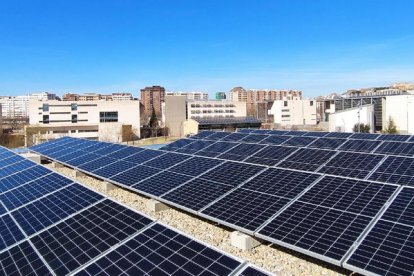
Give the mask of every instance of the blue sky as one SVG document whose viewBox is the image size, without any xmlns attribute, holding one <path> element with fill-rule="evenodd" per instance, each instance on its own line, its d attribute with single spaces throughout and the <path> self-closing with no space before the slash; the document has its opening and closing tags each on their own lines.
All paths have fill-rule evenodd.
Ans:
<svg viewBox="0 0 414 276">
<path fill-rule="evenodd" d="M 162 85 L 168 90 L 201 90 L 212 94 L 217 91 L 228 91 L 235 86 L 253 88 L 302 89 L 306 98 L 341 91 L 348 89 L 388 84 L 400 81 L 414 81 L 414 22 L 411 15 L 414 5 L 412 0 L 250 0 L 210 0 L 206 1 L 190 0 L 52 0 L 2 0 L 0 7 L 0 95 L 16 95 L 42 91 L 49 91 L 61 94 L 68 92 L 108 92 L 128 91 L 137 96 L 140 88 L 152 85 Z"/>
</svg>

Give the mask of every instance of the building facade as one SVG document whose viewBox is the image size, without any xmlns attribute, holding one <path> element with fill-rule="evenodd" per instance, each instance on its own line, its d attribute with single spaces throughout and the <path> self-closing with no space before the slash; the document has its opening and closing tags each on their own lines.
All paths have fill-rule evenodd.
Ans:
<svg viewBox="0 0 414 276">
<path fill-rule="evenodd" d="M 316 106 L 316 102 L 313 100 L 275 100 L 269 112 L 273 117 L 274 123 L 283 126 L 317 125 Z"/>
<path fill-rule="evenodd" d="M 235 101 L 219 100 L 210 100 L 206 101 L 187 101 L 187 115 L 189 119 L 208 118 L 223 118 L 242 117 L 246 117 L 246 104 L 242 102 Z"/>
<path fill-rule="evenodd" d="M 0 102 L 2 106 L 2 116 L 8 118 L 29 117 L 29 101 L 40 101 L 57 100 L 57 95 L 46 92 L 42 93 L 35 93 L 27 95 L 17 96 L 6 96 L 0 97 Z"/>
<path fill-rule="evenodd" d="M 68 93 L 63 95 L 62 100 L 65 101 L 96 101 L 100 100 L 105 101 L 126 101 L 133 100 L 133 97 L 131 93 L 120 93 L 104 94 L 92 93 L 78 94 Z"/>
<path fill-rule="evenodd" d="M 208 100 L 208 93 L 202 92 L 166 92 L 166 95 L 171 96 L 185 96 L 187 100 Z"/>
<path fill-rule="evenodd" d="M 126 135 L 130 135 L 140 136 L 139 101 L 124 101 L 120 102 L 106 101 L 71 102 L 61 101 L 47 101 L 43 102 L 35 101 L 30 102 L 29 130 L 37 129 L 41 129 L 43 134 L 42 139 L 52 139 L 64 136 L 69 136 L 103 140 L 104 141 L 120 142 L 126 139 Z M 133 133 L 124 133 L 128 126 Z"/>
<path fill-rule="evenodd" d="M 165 88 L 160 86 L 153 86 L 149 87 L 146 87 L 140 90 L 140 100 L 143 107 L 141 112 L 142 118 L 144 124 L 148 122 L 154 108 L 155 114 L 159 121 L 162 117 L 162 104 L 165 100 Z"/>
<path fill-rule="evenodd" d="M 333 113 L 329 117 L 329 132 L 352 132 L 355 125 L 359 123 L 361 124 L 365 124 L 370 126 L 370 132 L 373 133 L 375 129 L 374 128 L 374 104 L 365 105 L 360 107 L 355 107 Z"/>
</svg>

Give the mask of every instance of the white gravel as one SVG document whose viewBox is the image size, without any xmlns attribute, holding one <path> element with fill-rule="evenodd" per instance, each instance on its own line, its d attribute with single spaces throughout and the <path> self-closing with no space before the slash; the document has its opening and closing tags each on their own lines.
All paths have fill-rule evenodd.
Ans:
<svg viewBox="0 0 414 276">
<path fill-rule="evenodd" d="M 280 248 L 276 246 L 268 244 L 261 245 L 249 251 L 244 251 L 230 245 L 230 234 L 231 232 L 218 225 L 213 222 L 206 222 L 201 219 L 177 210 L 171 208 L 157 213 L 150 211 L 146 206 L 147 198 L 120 188 L 117 188 L 106 193 L 103 187 L 103 182 L 94 178 L 86 176 L 76 177 L 76 181 L 95 190 L 108 195 L 111 198 L 133 208 L 181 231 L 239 257 L 278 275 L 345 275 L 347 272 L 340 269 L 335 270 L 335 266 L 329 266 L 322 262 L 312 259 L 312 262 L 308 261 L 310 258 L 293 251 Z M 47 167 L 73 179 L 73 170 L 66 167 L 54 168 L 48 163 Z"/>
</svg>

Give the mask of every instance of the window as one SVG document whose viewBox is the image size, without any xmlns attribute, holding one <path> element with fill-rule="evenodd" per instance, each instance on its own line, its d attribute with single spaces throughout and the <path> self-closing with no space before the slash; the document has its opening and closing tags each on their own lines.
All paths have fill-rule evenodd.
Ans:
<svg viewBox="0 0 414 276">
<path fill-rule="evenodd" d="M 288 105 L 288 101 L 284 101 L 284 107 L 287 107 Z"/>
<path fill-rule="evenodd" d="M 118 122 L 118 112 L 116 111 L 112 111 L 108 112 L 100 112 L 100 122 Z"/>
<path fill-rule="evenodd" d="M 282 115 L 282 118 L 286 118 L 291 116 L 290 115 Z"/>
<path fill-rule="evenodd" d="M 312 101 L 310 101 L 310 106 L 313 106 L 314 102 Z"/>
<path fill-rule="evenodd" d="M 49 105 L 47 104 L 43 104 L 42 108 L 43 112 L 48 112 L 49 110 Z"/>
<path fill-rule="evenodd" d="M 71 110 L 73 111 L 77 111 L 78 105 L 77 107 L 77 103 L 72 103 L 71 106 Z"/>
<path fill-rule="evenodd" d="M 78 116 L 75 114 L 73 114 L 72 117 L 72 123 L 77 123 L 78 119 Z"/>
<path fill-rule="evenodd" d="M 45 124 L 49 124 L 49 115 L 43 115 L 43 123 Z"/>
</svg>

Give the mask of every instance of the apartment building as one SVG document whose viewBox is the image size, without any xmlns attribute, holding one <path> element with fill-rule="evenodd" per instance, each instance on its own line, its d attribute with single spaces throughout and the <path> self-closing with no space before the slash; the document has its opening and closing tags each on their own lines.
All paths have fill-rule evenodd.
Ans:
<svg viewBox="0 0 414 276">
<path fill-rule="evenodd" d="M 133 100 L 133 97 L 131 93 L 118 93 L 106 94 L 92 93 L 78 94 L 68 93 L 63 95 L 62 100 L 65 101 L 96 101 L 100 100 L 105 101 L 126 101 Z"/>
<path fill-rule="evenodd" d="M 169 96 L 185 96 L 187 100 L 208 100 L 208 93 L 202 92 L 183 92 L 179 91 L 181 92 L 166 92 L 166 95 Z"/>
<path fill-rule="evenodd" d="M 150 87 L 146 87 L 140 90 L 140 100 L 143 108 L 141 111 L 141 116 L 144 123 L 148 122 L 154 108 L 157 117 L 159 120 L 162 116 L 162 104 L 165 100 L 165 88 L 160 86 L 152 86 Z"/>
<path fill-rule="evenodd" d="M 40 101 L 57 100 L 57 95 L 46 92 L 41 93 L 35 93 L 27 95 L 13 96 L 0 96 L 0 103 L 2 107 L 2 116 L 10 118 L 25 117 L 29 117 L 29 101 Z"/>
<path fill-rule="evenodd" d="M 242 117 L 246 117 L 246 104 L 242 102 L 235 101 L 219 100 L 209 100 L 207 101 L 187 101 L 187 110 L 188 118 L 192 119 L 205 118 L 223 118 Z"/>
<path fill-rule="evenodd" d="M 251 89 L 247 90 L 242 87 L 236 87 L 231 89 L 229 93 L 229 100 L 237 101 L 241 101 L 245 102 L 249 104 L 268 101 L 269 102 L 277 100 L 282 100 L 287 99 L 285 100 L 302 99 L 302 91 L 298 90 L 280 90 L 258 89 Z"/>
<path fill-rule="evenodd" d="M 91 101 L 85 102 L 75 101 L 71 102 L 63 101 L 48 101 L 44 102 L 34 101 L 30 101 L 30 108 L 29 125 L 26 129 L 26 133 L 35 130 L 39 130 L 39 135 L 38 139 L 54 139 L 63 136 L 69 136 L 93 139 L 98 139 L 103 141 L 122 142 L 125 138 L 125 130 L 128 129 L 134 133 L 127 133 L 140 137 L 140 120 L 139 101 Z"/>
</svg>

